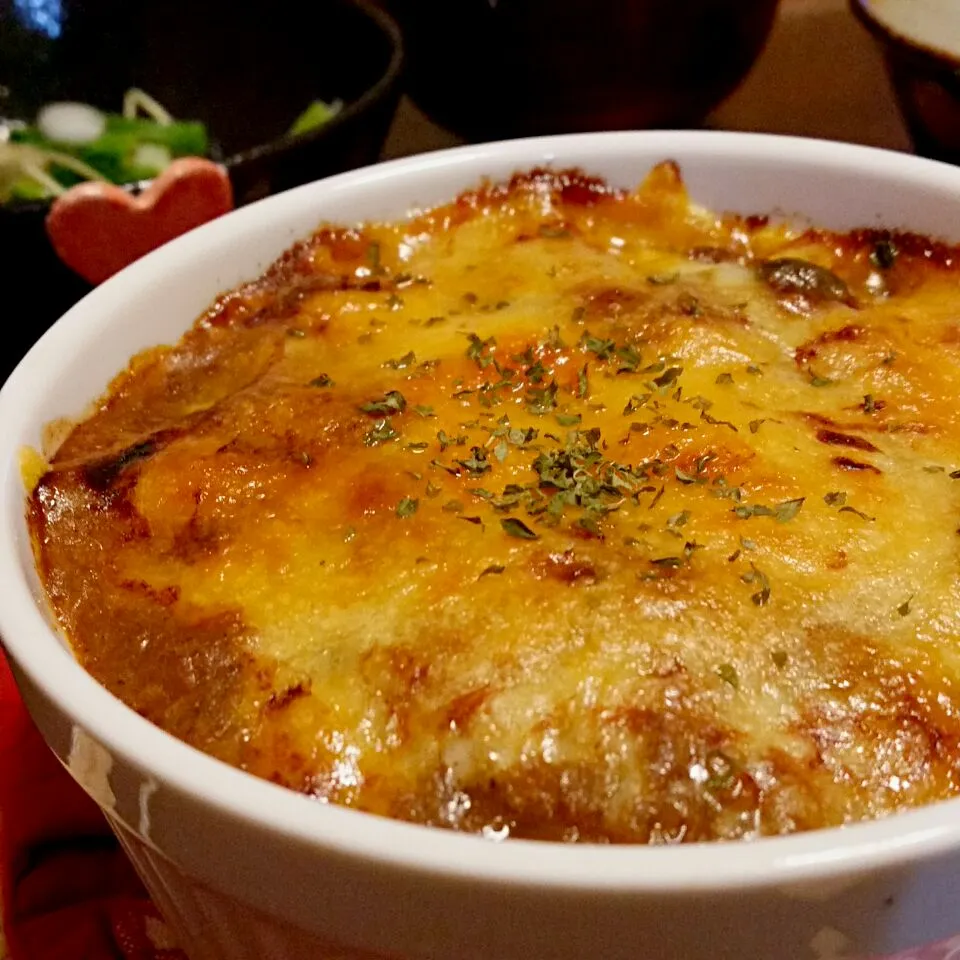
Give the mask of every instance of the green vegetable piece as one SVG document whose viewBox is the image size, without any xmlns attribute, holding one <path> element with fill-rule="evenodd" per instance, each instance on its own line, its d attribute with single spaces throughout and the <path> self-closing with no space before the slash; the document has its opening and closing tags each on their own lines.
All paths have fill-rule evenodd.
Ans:
<svg viewBox="0 0 960 960">
<path fill-rule="evenodd" d="M 320 100 L 315 100 L 299 115 L 289 129 L 289 136 L 299 136 L 305 134 L 325 125 L 340 112 L 340 105 L 336 103 L 330 104 Z"/>
</svg>

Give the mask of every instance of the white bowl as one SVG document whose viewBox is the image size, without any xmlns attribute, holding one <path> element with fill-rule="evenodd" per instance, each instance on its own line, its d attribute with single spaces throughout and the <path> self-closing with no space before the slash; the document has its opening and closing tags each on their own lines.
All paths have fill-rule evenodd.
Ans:
<svg viewBox="0 0 960 960">
<path fill-rule="evenodd" d="M 751 213 L 778 210 L 836 228 L 888 226 L 960 240 L 960 169 L 902 155 L 831 143 L 739 134 L 654 132 L 573 136 L 460 148 L 352 172 L 263 201 L 192 232 L 131 266 L 81 301 L 41 339 L 0 392 L 0 586 L 0 632 L 28 707 L 48 743 L 105 812 L 192 960 L 399 960 L 785 960 L 886 955 L 960 931 L 960 799 L 872 823 L 750 843 L 694 845 L 675 848 L 572 846 L 513 841 L 502 844 L 325 806 L 211 760 L 146 722 L 102 689 L 77 664 L 52 626 L 39 591 L 23 516 L 25 501 L 16 459 L 21 445 L 38 443 L 45 422 L 79 414 L 137 349 L 176 338 L 220 291 L 256 275 L 282 250 L 323 220 L 398 217 L 410 208 L 446 200 L 486 175 L 498 177 L 539 164 L 580 165 L 621 185 L 635 185 L 651 165 L 667 157 L 679 161 L 694 198 L 717 209 Z"/>
</svg>

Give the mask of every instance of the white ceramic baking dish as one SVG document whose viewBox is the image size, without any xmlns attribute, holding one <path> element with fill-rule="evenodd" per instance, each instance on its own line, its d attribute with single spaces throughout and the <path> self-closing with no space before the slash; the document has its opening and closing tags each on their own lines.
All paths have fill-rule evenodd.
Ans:
<svg viewBox="0 0 960 960">
<path fill-rule="evenodd" d="M 960 170 L 909 156 L 831 143 L 737 134 L 656 132 L 591 135 L 508 142 L 435 153 L 352 172 L 263 201 L 192 232 L 134 264 L 84 299 L 41 339 L 0 392 L 0 631 L 28 707 L 51 747 L 106 813 L 192 960 L 584 960 L 804 960 L 887 955 L 960 932 L 960 801 L 952 801 L 874 823 L 759 842 L 662 848 L 551 845 L 516 841 L 497 843 L 325 806 L 213 761 L 147 723 L 99 687 L 75 662 L 50 622 L 38 589 L 26 532 L 17 450 L 38 442 L 45 422 L 79 414 L 137 349 L 176 338 L 220 291 L 256 275 L 281 251 L 324 219 L 343 221 L 389 217 L 447 199 L 486 176 L 499 177 L 536 165 L 581 166 L 620 185 L 635 185 L 651 165 L 668 157 L 679 161 L 694 198 L 717 209 L 798 215 L 835 228 L 888 225 L 960 241 Z"/>
</svg>

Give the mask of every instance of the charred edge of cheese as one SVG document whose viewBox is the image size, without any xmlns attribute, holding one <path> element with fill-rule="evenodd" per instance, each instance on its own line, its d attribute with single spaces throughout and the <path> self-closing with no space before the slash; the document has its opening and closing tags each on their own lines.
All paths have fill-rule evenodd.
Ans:
<svg viewBox="0 0 960 960">
<path fill-rule="evenodd" d="M 47 595 L 81 661 L 105 686 L 155 723 L 231 764 L 329 802 L 457 830 L 565 841 L 675 843 L 788 833 L 884 815 L 960 793 L 960 536 L 960 333 L 956 249 L 917 236 L 873 230 L 837 234 L 750 217 L 720 216 L 691 204 L 676 164 L 662 163 L 637 190 L 617 190 L 579 171 L 530 171 L 397 223 L 323 227 L 287 252 L 262 277 L 220 297 L 177 344 L 138 355 L 50 458 L 26 472 L 29 522 Z"/>
</svg>

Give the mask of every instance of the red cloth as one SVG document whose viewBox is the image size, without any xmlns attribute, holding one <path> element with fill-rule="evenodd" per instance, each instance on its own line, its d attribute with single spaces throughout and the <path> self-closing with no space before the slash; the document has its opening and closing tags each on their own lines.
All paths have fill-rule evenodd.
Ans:
<svg viewBox="0 0 960 960">
<path fill-rule="evenodd" d="M 171 949 L 156 911 L 93 801 L 75 784 L 43 742 L 21 702 L 6 661 L 0 651 L 0 914 L 11 960 L 187 960 L 179 950 Z"/>
</svg>

